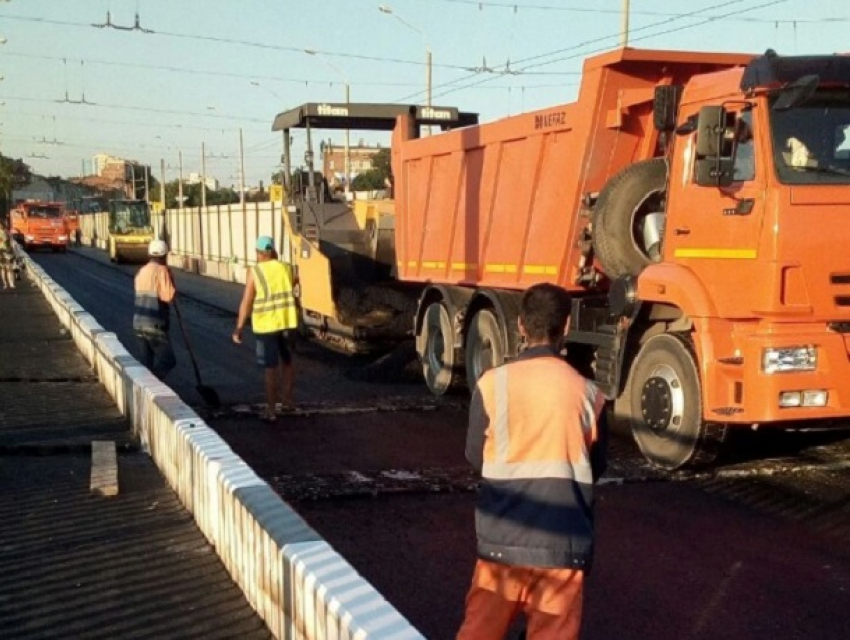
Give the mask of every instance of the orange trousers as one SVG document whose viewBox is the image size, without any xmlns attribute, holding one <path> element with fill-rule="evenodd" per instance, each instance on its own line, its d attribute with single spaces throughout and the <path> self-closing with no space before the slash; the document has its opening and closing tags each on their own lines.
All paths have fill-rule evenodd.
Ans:
<svg viewBox="0 0 850 640">
<path fill-rule="evenodd" d="M 504 565 L 479 559 L 476 564 L 471 587 L 466 599 L 465 618 L 457 636 L 457 640 L 498 640 L 504 637 L 520 613 L 524 613 L 527 621 L 527 640 L 574 640 L 578 638 L 581 619 L 583 587 L 583 571 L 565 568 L 558 569 L 512 566 Z"/>
</svg>

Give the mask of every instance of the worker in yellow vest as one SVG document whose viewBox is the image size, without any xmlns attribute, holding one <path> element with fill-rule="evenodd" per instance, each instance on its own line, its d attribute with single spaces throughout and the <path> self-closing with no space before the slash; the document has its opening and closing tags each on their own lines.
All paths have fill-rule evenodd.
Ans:
<svg viewBox="0 0 850 640">
<path fill-rule="evenodd" d="M 298 326 L 298 311 L 296 303 L 296 292 L 297 282 L 291 266 L 276 259 L 273 238 L 261 235 L 256 242 L 257 265 L 247 271 L 246 286 L 240 306 L 237 323 L 231 338 L 238 344 L 242 343 L 242 331 L 250 315 L 256 342 L 257 363 L 264 368 L 267 406 L 263 419 L 269 422 L 276 421 L 277 392 L 282 379 L 283 401 L 283 410 L 293 410 L 294 368 L 287 333 Z"/>
<path fill-rule="evenodd" d="M 518 327 L 529 347 L 511 362 L 485 372 L 479 380 L 471 401 L 466 450 L 467 459 L 482 474 L 476 511 L 477 561 L 466 603 L 465 618 L 456 640 L 494 640 L 504 638 L 516 617 L 525 613 L 528 640 L 577 640 L 580 626 L 584 575 L 590 566 L 593 552 L 593 485 L 605 468 L 603 426 L 599 422 L 605 399 L 594 383 L 584 378 L 562 359 L 558 352 L 567 328 L 572 299 L 564 289 L 552 284 L 535 284 L 523 296 Z"/>
</svg>

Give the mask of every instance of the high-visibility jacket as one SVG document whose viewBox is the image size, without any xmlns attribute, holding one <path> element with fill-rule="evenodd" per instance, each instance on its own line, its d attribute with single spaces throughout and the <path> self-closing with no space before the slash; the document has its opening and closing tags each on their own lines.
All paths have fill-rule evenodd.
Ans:
<svg viewBox="0 0 850 640">
<path fill-rule="evenodd" d="M 252 314 L 252 325 L 254 333 L 261 334 L 296 328 L 298 324 L 298 312 L 293 291 L 294 279 L 291 266 L 276 260 L 270 260 L 259 263 L 252 269 L 255 286 L 255 295 Z"/>
<path fill-rule="evenodd" d="M 133 328 L 135 332 L 148 333 L 166 332 L 169 327 L 170 304 L 174 299 L 176 292 L 171 275 L 166 266 L 153 261 L 151 261 L 140 269 L 135 278 L 135 297 L 133 321 Z"/>
<path fill-rule="evenodd" d="M 592 559 L 593 541 L 593 482 L 604 470 L 604 451 L 598 445 L 600 438 L 599 418 L 605 400 L 597 388 L 546 347 L 534 347 L 511 363 L 489 370 L 480 379 L 472 398 L 466 456 L 482 475 L 476 514 L 478 557 L 503 564 L 534 567 L 587 569 Z"/>
</svg>

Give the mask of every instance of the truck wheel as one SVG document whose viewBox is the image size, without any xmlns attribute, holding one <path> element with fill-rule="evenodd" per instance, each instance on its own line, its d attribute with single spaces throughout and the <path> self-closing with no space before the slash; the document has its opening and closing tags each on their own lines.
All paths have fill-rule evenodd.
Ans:
<svg viewBox="0 0 850 640">
<path fill-rule="evenodd" d="M 642 347 L 633 362 L 624 393 L 629 409 L 629 418 L 633 435 L 644 456 L 654 465 L 667 470 L 674 470 L 688 465 L 709 463 L 715 458 L 726 429 L 706 424 L 702 418 L 701 388 L 697 365 L 689 344 L 677 335 L 663 334 L 650 338 Z"/>
<path fill-rule="evenodd" d="M 424 378 L 429 389 L 435 396 L 442 396 L 455 386 L 456 380 L 455 370 L 456 370 L 454 341 L 449 314 L 444 304 L 437 302 L 429 305 L 425 313 L 422 330 L 417 340 L 417 348 L 422 364 Z"/>
<path fill-rule="evenodd" d="M 474 389 L 478 379 L 488 370 L 504 363 L 505 340 L 501 332 L 499 323 L 493 311 L 489 309 L 482 309 L 476 313 L 469 327 L 466 342 L 466 356 L 465 361 L 468 386 L 470 390 Z"/>
<path fill-rule="evenodd" d="M 638 275 L 648 264 L 660 260 L 661 240 L 663 236 L 664 210 L 667 176 L 666 162 L 662 157 L 631 165 L 613 177 L 601 191 L 593 213 L 593 247 L 606 275 L 612 278 Z"/>
</svg>

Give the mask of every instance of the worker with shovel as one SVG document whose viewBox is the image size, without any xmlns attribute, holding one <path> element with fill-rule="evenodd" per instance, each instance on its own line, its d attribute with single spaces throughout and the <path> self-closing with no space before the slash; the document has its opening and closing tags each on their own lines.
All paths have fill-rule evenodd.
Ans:
<svg viewBox="0 0 850 640">
<path fill-rule="evenodd" d="M 279 376 L 283 383 L 283 410 L 293 410 L 294 369 L 286 332 L 297 327 L 298 314 L 294 290 L 297 284 L 291 266 L 276 259 L 273 238 L 261 235 L 256 242 L 257 264 L 247 272 L 245 290 L 240 306 L 237 323 L 231 338 L 238 344 L 242 342 L 242 331 L 250 314 L 256 341 L 257 362 L 264 370 L 267 407 L 263 420 L 270 422 L 276 421 L 276 407 Z"/>
<path fill-rule="evenodd" d="M 176 290 L 171 272 L 166 265 L 168 245 L 162 240 L 155 239 L 150 242 L 148 249 L 149 261 L 135 276 L 135 300 L 133 322 L 133 328 L 142 354 L 140 360 L 157 378 L 162 379 L 176 366 L 176 360 L 168 333 L 169 325 L 170 305 L 175 300 Z"/>
</svg>

